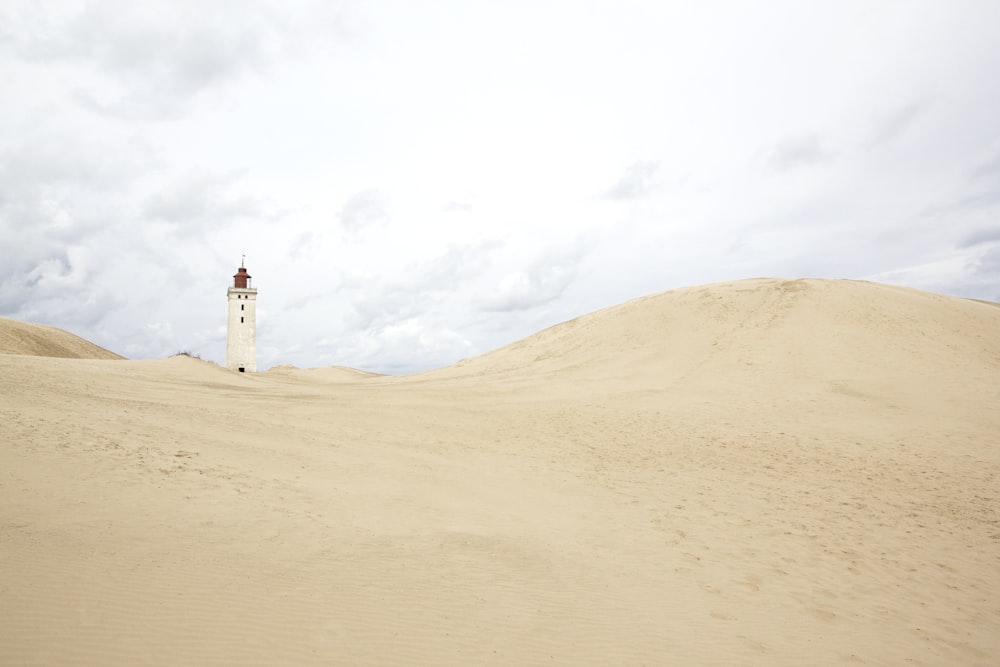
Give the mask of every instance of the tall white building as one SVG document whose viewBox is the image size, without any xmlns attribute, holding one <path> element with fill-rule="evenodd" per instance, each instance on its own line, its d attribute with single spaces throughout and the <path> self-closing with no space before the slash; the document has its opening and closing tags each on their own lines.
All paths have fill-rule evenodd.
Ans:
<svg viewBox="0 0 1000 667">
<path fill-rule="evenodd" d="M 228 288 L 228 317 L 226 359 L 226 367 L 231 370 L 242 372 L 256 372 L 256 303 L 257 289 L 250 287 L 251 277 L 242 265 L 234 276 L 234 285 Z"/>
</svg>

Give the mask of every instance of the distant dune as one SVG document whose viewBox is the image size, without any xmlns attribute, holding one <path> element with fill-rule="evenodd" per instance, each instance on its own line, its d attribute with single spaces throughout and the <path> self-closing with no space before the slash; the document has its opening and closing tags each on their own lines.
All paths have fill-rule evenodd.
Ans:
<svg viewBox="0 0 1000 667">
<path fill-rule="evenodd" d="M 337 366 L 303 369 L 289 365 L 282 365 L 271 368 L 266 371 L 270 376 L 280 376 L 292 378 L 298 380 L 307 380 L 323 382 L 335 382 L 340 381 L 351 382 L 366 378 L 383 377 L 379 374 L 346 367 Z"/>
<path fill-rule="evenodd" d="M 627 377 L 660 384 L 715 376 L 719 369 L 738 377 L 835 379 L 847 372 L 896 375 L 933 368 L 935 373 L 977 372 L 998 361 L 996 304 L 938 295 L 900 287 L 856 281 L 807 279 L 793 280 L 763 278 L 680 289 L 644 297 L 565 322 L 510 345 L 435 373 L 453 376 L 465 374 L 552 376 L 587 379 Z"/>
<path fill-rule="evenodd" d="M 58 328 L 39 324 L 27 323 L 0 317 L 0 354 L 11 354 L 67 358 L 90 359 L 122 359 L 122 357 L 79 337 Z"/>
<path fill-rule="evenodd" d="M 0 319 L 0 454 L 0 664 L 363 664 L 998 665 L 1000 656 L 1000 309 L 994 304 L 857 281 L 756 279 L 672 290 L 592 313 L 447 368 L 397 378 L 337 367 L 304 370 L 286 366 L 244 375 L 190 357 L 108 363 L 64 332 Z"/>
</svg>

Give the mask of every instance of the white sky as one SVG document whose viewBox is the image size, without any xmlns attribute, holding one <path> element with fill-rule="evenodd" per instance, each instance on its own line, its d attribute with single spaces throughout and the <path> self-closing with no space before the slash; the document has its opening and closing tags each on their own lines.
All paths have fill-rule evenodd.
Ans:
<svg viewBox="0 0 1000 667">
<path fill-rule="evenodd" d="M 61 326 L 131 358 L 161 357 L 186 349 L 223 364 L 227 288 L 244 252 L 258 295 L 258 367 L 345 365 L 394 374 L 436 367 L 506 344 L 548 326 L 630 298 L 686 285 L 766 275 L 862 278 L 1000 301 L 1000 3 L 963 1 L 758 2 L 424 1 L 290 2 L 286 0 L 49 2 L 4 0 L 0 16 L 0 315 Z"/>
</svg>

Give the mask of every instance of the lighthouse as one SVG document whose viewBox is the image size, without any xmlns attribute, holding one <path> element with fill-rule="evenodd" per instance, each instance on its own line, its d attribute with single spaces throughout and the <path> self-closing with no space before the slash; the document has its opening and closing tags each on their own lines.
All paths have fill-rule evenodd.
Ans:
<svg viewBox="0 0 1000 667">
<path fill-rule="evenodd" d="M 251 277 L 244 266 L 245 260 L 233 277 L 233 285 L 227 289 L 228 303 L 228 318 L 226 356 L 226 367 L 231 370 L 242 372 L 256 372 L 256 324 L 256 303 L 257 289 L 250 287 Z"/>
</svg>

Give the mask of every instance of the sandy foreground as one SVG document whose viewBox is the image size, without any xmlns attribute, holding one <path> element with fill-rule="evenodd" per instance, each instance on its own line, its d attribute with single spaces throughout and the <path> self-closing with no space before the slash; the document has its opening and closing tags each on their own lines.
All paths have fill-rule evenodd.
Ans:
<svg viewBox="0 0 1000 667">
<path fill-rule="evenodd" d="M 1000 654 L 1000 306 L 863 282 L 760 279 L 669 291 L 586 316 L 450 368 L 404 377 L 382 377 L 345 369 L 276 369 L 246 376 L 188 357 L 146 361 L 36 356 L 39 344 L 73 346 L 41 335 L 29 345 L 8 319 L 0 325 L 0 469 L 0 664 L 191 664 L 998 665 Z"/>
</svg>

